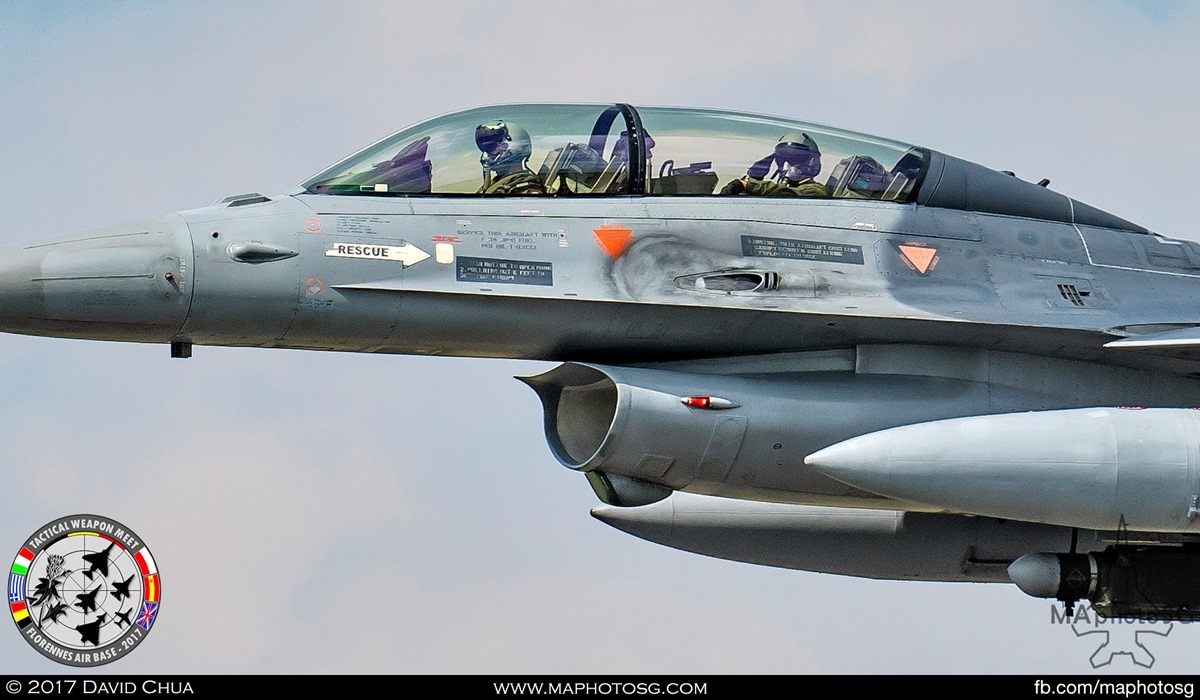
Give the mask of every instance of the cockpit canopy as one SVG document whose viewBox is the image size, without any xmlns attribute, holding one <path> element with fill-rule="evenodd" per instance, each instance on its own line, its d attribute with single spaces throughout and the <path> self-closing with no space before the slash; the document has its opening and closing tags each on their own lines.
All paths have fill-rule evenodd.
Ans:
<svg viewBox="0 0 1200 700">
<path fill-rule="evenodd" d="M 834 128 L 780 118 L 720 110 L 685 108 L 635 108 L 630 105 L 540 104 L 481 107 L 437 117 L 397 133 L 349 157 L 303 184 L 309 194 L 387 196 L 691 196 L 788 197 L 837 201 L 870 200 L 1073 223 L 1146 233 L 1144 228 L 1046 188 L 1047 181 L 1036 184 L 937 151 Z"/>
<path fill-rule="evenodd" d="M 720 194 L 731 182 L 748 179 L 771 184 L 774 195 L 909 201 L 928 161 L 924 149 L 819 125 L 727 111 L 674 108 L 640 108 L 623 105 L 509 105 L 471 109 L 435 118 L 383 139 L 303 184 L 309 193 L 351 195 L 459 195 L 498 194 L 487 189 L 505 175 L 489 170 L 498 150 L 521 160 L 515 165 L 525 171 L 523 179 L 551 195 L 608 195 L 631 194 L 704 196 Z M 800 189 L 798 182 L 817 185 Z"/>
</svg>

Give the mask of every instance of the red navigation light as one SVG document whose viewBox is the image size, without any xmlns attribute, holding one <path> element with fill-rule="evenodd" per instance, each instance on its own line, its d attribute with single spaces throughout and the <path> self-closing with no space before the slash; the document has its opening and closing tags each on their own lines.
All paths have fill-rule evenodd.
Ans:
<svg viewBox="0 0 1200 700">
<path fill-rule="evenodd" d="M 736 408 L 742 405 L 724 398 L 709 396 L 688 396 L 686 397 L 680 397 L 680 401 L 686 406 L 697 409 L 720 410 Z"/>
</svg>

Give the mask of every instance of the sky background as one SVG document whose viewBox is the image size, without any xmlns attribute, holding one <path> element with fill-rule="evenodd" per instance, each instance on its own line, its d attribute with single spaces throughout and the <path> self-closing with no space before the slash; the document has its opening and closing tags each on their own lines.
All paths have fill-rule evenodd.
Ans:
<svg viewBox="0 0 1200 700">
<path fill-rule="evenodd" d="M 587 515 L 597 501 L 582 477 L 558 465 L 545 446 L 537 397 L 510 377 L 549 368 L 547 363 L 197 347 L 191 361 L 169 360 L 166 347 L 0 336 L 0 556 L 54 517 L 90 511 L 121 520 L 149 543 L 163 578 L 163 609 L 149 639 L 109 672 L 666 673 L 1088 672 L 1093 643 L 1050 621 L 1050 606 L 1009 586 L 879 582 L 756 567 L 683 553 L 621 534 Z M 1195 239 L 1200 145 L 1200 4 L 1188 2 L 854 2 L 570 2 L 2 2 L 0 10 L 0 246 L 201 206 L 240 192 L 280 193 L 372 140 L 438 113 L 494 102 L 567 101 L 706 106 L 783 115 L 921 144 L 1034 180 L 1168 235 Z M 1200 631 L 1180 624 L 1154 646 L 1156 672 L 1195 672 Z M 29 648 L 9 623 L 0 622 L 0 672 L 68 672 Z M 1127 658 L 1117 658 L 1111 671 L 1136 671 Z"/>
</svg>

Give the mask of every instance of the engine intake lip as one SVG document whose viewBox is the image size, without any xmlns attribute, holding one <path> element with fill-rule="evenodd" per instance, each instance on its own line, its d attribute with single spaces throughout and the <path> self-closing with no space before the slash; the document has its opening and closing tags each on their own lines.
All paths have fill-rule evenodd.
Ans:
<svg viewBox="0 0 1200 700">
<path fill-rule="evenodd" d="M 566 363 L 546 373 L 530 377 L 516 377 L 537 392 L 543 404 L 544 427 L 547 440 L 553 454 L 563 465 L 576 470 L 595 468 L 598 464 L 597 459 L 612 435 L 620 401 L 620 392 L 616 383 L 609 375 L 593 367 L 572 363 Z"/>
</svg>

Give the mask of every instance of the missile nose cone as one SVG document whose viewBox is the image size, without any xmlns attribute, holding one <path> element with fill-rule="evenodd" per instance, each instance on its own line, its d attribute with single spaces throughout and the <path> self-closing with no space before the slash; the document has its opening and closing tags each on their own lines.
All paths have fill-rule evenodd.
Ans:
<svg viewBox="0 0 1200 700">
<path fill-rule="evenodd" d="M 1056 597 L 1060 585 L 1061 569 L 1058 557 L 1052 554 L 1042 553 L 1032 553 L 1019 557 L 1008 568 L 1008 573 L 1013 583 L 1023 592 L 1033 597 L 1050 598 Z"/>
</svg>

